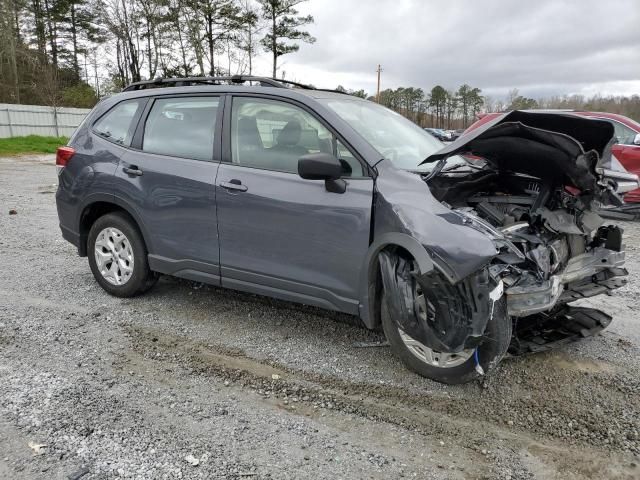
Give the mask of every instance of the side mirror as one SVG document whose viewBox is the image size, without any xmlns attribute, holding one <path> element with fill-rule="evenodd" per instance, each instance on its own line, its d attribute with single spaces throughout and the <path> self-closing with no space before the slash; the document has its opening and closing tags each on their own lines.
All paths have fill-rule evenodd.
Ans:
<svg viewBox="0 0 640 480">
<path fill-rule="evenodd" d="M 326 153 L 306 154 L 298 160 L 298 173 L 301 178 L 311 180 L 334 180 L 340 178 L 341 174 L 341 165 L 338 159 L 332 155 Z"/>
<path fill-rule="evenodd" d="M 638 135 L 637 133 L 634 139 L 633 142 L 634 145 L 640 145 L 640 133 Z"/>
<path fill-rule="evenodd" d="M 328 191 L 335 193 L 344 193 L 346 190 L 346 182 L 340 178 L 342 175 L 342 166 L 339 160 L 332 155 L 325 153 L 306 154 L 298 160 L 298 173 L 301 178 L 309 180 L 325 180 L 325 186 Z"/>
</svg>

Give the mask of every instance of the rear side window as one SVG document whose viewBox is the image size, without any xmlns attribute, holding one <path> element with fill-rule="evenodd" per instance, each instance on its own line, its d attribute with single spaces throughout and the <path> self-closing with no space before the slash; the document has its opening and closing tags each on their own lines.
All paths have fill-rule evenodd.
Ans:
<svg viewBox="0 0 640 480">
<path fill-rule="evenodd" d="M 93 128 L 97 134 L 115 143 L 125 146 L 130 146 L 132 140 L 134 129 L 133 120 L 143 105 L 142 99 L 124 101 L 119 103 L 97 121 Z"/>
<path fill-rule="evenodd" d="M 142 150 L 151 153 L 208 161 L 212 160 L 216 120 L 219 106 L 219 97 L 183 97 L 175 98 L 156 99 L 146 121 L 144 132 Z"/>
</svg>

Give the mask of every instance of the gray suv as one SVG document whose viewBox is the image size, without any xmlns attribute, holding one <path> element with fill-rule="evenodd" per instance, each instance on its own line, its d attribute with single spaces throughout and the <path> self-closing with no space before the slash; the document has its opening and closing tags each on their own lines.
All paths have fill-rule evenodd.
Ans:
<svg viewBox="0 0 640 480">
<path fill-rule="evenodd" d="M 597 332 L 612 320 L 603 312 L 566 305 L 575 300 L 606 292 L 626 283 L 621 229 L 605 223 L 594 210 L 599 203 L 619 203 L 615 184 L 606 177 L 614 131 L 610 123 L 565 114 L 517 112 L 506 113 L 446 146 L 400 115 L 374 103 L 344 94 L 265 78 L 237 77 L 164 79 L 136 83 L 98 104 L 57 155 L 59 186 L 56 197 L 62 235 L 86 257 L 97 282 L 112 295 L 128 297 L 146 292 L 164 274 L 344 312 L 359 317 L 368 328 L 382 328 L 394 352 L 415 372 L 442 382 L 459 383 L 481 376 L 507 353 L 517 354 L 538 351 Z"/>
</svg>

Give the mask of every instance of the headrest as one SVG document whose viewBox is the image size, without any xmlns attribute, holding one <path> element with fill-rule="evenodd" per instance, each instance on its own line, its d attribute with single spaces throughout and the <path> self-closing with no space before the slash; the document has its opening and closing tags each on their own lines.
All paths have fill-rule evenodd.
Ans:
<svg viewBox="0 0 640 480">
<path fill-rule="evenodd" d="M 277 144 L 281 146 L 293 146 L 299 144 L 301 136 L 302 130 L 301 123 L 297 120 L 290 120 L 285 126 L 279 134 L 277 138 Z"/>
<path fill-rule="evenodd" d="M 254 134 L 259 133 L 258 131 L 257 122 L 255 117 L 241 117 L 238 122 L 238 134 L 243 135 Z"/>
</svg>

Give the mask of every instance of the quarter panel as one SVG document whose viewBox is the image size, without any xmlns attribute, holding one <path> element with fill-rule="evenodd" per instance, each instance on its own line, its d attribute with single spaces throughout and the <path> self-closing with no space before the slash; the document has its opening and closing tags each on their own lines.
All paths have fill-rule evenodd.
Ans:
<svg viewBox="0 0 640 480">
<path fill-rule="evenodd" d="M 113 177 L 120 159 L 127 150 L 110 142 L 94 136 L 85 124 L 75 135 L 71 146 L 75 149 L 75 153 L 67 165 L 60 173 L 58 177 L 58 188 L 56 194 L 56 200 L 60 224 L 65 230 L 80 235 L 79 221 L 83 206 L 87 204 L 87 198 L 91 195 L 100 195 L 107 198 L 113 198 Z"/>
</svg>

